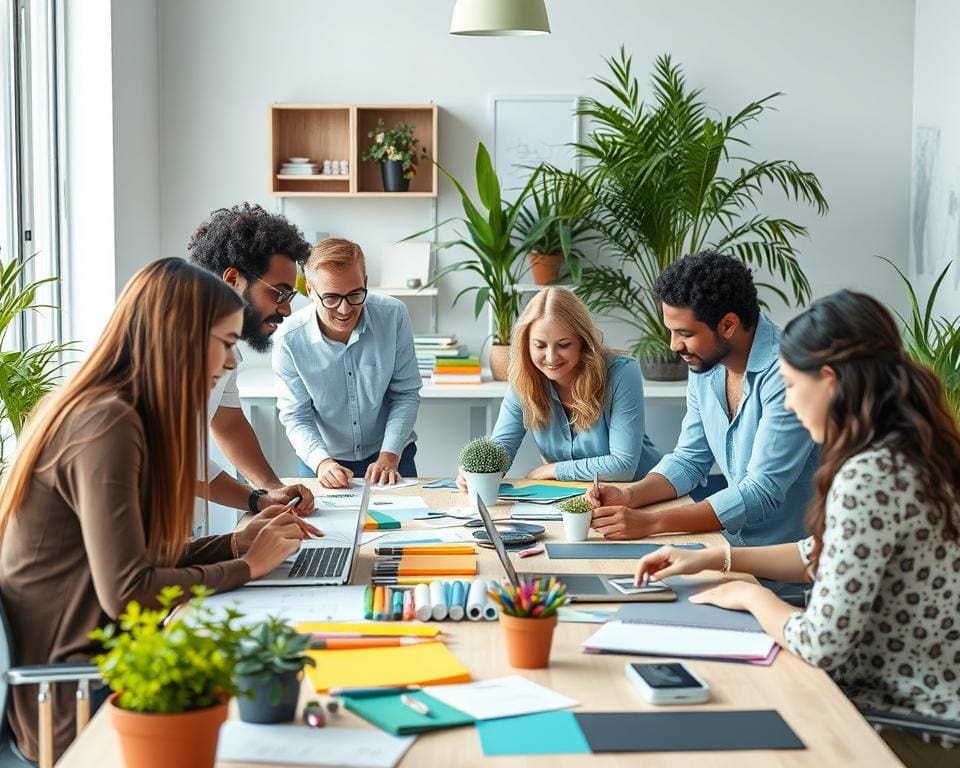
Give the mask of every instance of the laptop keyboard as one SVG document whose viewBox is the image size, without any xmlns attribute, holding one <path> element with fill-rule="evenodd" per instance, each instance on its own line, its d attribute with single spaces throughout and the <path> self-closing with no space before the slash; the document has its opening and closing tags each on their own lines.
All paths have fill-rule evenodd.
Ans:
<svg viewBox="0 0 960 768">
<path fill-rule="evenodd" d="M 312 547 L 302 549 L 293 564 L 287 578 L 318 578 L 335 577 L 342 574 L 350 549 L 342 547 Z"/>
</svg>

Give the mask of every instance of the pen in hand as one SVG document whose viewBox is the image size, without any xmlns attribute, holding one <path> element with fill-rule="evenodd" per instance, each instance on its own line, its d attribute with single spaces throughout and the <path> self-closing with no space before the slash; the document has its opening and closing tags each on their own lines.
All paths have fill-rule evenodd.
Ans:
<svg viewBox="0 0 960 768">
<path fill-rule="evenodd" d="M 427 717 L 432 717 L 432 713 L 429 707 L 424 703 L 405 693 L 400 696 L 401 703 L 413 710 Z"/>
</svg>

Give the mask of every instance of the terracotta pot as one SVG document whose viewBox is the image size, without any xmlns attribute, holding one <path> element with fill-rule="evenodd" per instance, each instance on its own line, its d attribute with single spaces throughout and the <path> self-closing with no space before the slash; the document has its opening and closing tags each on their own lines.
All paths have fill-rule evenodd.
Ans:
<svg viewBox="0 0 960 768">
<path fill-rule="evenodd" d="M 212 768 L 215 764 L 219 730 L 226 718 L 228 698 L 224 697 L 221 703 L 211 707 L 182 713 L 166 714 L 135 712 L 122 709 L 117 705 L 118 693 L 110 695 L 110 718 L 119 738 L 126 768 Z"/>
<path fill-rule="evenodd" d="M 493 379 L 497 381 L 507 381 L 508 377 L 509 345 L 491 344 L 489 348 L 489 363 Z"/>
<path fill-rule="evenodd" d="M 531 267 L 532 278 L 535 284 L 540 285 L 549 285 L 557 282 L 563 262 L 563 258 L 562 254 L 542 254 L 536 251 L 531 251 L 528 256 Z"/>
<path fill-rule="evenodd" d="M 682 381 L 687 379 L 689 367 L 679 356 L 670 361 L 648 360 L 641 359 L 640 363 L 642 375 L 644 379 L 652 381 Z"/>
<path fill-rule="evenodd" d="M 507 649 L 508 661 L 514 668 L 529 669 L 544 668 L 548 666 L 553 634 L 558 620 L 556 615 L 546 618 L 521 618 L 510 616 L 501 611 L 499 620 L 504 632 Z"/>
</svg>

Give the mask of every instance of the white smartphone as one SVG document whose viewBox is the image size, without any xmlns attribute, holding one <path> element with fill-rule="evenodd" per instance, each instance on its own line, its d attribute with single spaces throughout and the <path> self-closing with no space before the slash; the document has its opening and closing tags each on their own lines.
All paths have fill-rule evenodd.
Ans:
<svg viewBox="0 0 960 768">
<path fill-rule="evenodd" d="M 697 703 L 707 702 L 710 697 L 709 686 L 682 663 L 627 663 L 624 670 L 629 681 L 639 689 L 646 700 L 654 705 Z"/>
<path fill-rule="evenodd" d="M 666 590 L 670 588 L 663 582 L 652 580 L 642 586 L 635 586 L 633 577 L 609 578 L 608 583 L 617 590 L 626 595 L 657 592 Z"/>
</svg>

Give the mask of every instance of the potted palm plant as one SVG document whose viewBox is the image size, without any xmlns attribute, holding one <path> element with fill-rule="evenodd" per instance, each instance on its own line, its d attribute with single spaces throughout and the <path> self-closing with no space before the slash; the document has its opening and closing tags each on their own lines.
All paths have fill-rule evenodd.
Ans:
<svg viewBox="0 0 960 768">
<path fill-rule="evenodd" d="M 744 129 L 764 115 L 779 92 L 748 104 L 735 114 L 714 119 L 699 90 L 689 89 L 679 66 L 667 55 L 659 56 L 654 67 L 652 104 L 641 102 L 639 85 L 631 70 L 631 59 L 622 47 L 619 56 L 607 61 L 612 76 L 594 78 L 612 97 L 612 104 L 594 98 L 586 99 L 577 114 L 590 119 L 593 128 L 577 149 L 585 168 L 584 177 L 596 201 L 586 221 L 598 233 L 602 249 L 612 258 L 613 264 L 585 268 L 577 291 L 592 310 L 620 319 L 636 331 L 631 350 L 644 363 L 675 360 L 652 288 L 663 268 L 682 257 L 708 248 L 736 256 L 782 281 L 782 287 L 766 281 L 757 284 L 786 302 L 802 306 L 811 296 L 811 288 L 799 262 L 795 240 L 808 230 L 792 219 L 763 214 L 759 209 L 764 193 L 773 186 L 790 200 L 813 206 L 819 215 L 829 210 L 817 177 L 789 160 L 756 160 L 745 156 L 750 145 L 743 136 Z M 687 368 L 680 363 L 679 372 L 685 377 Z"/>
<path fill-rule="evenodd" d="M 129 768 L 210 768 L 214 767 L 219 730 L 227 715 L 227 702 L 237 690 L 233 679 L 237 644 L 246 631 L 233 623 L 243 617 L 236 611 L 228 611 L 226 618 L 216 617 L 201 603 L 207 590 L 195 588 L 196 602 L 187 613 L 170 618 L 170 609 L 184 596 L 179 586 L 167 586 L 156 600 L 160 608 L 150 610 L 131 600 L 119 618 L 120 632 L 113 623 L 91 633 L 90 638 L 102 642 L 105 652 L 93 658 L 103 678 L 114 692 L 109 699 L 110 717 L 119 737 L 125 765 Z"/>
<path fill-rule="evenodd" d="M 460 195 L 464 216 L 459 219 L 467 233 L 456 232 L 457 238 L 435 245 L 437 252 L 458 246 L 470 252 L 470 257 L 443 267 L 427 285 L 433 285 L 450 273 L 467 270 L 479 276 L 481 284 L 469 286 L 456 295 L 453 305 L 467 293 L 476 292 L 474 307 L 475 317 L 479 318 L 485 307 L 489 308 L 492 318 L 492 341 L 489 356 L 491 370 L 495 379 L 506 380 L 506 362 L 512 327 L 520 312 L 520 296 L 515 287 L 525 271 L 522 258 L 555 220 L 555 216 L 547 216 L 528 229 L 524 235 L 514 239 L 513 234 L 525 202 L 538 176 L 536 171 L 513 202 L 504 201 L 501 194 L 501 183 L 493 167 L 489 153 L 483 143 L 478 144 L 475 162 L 476 184 L 479 200 L 476 204 L 459 181 L 434 159 L 438 169 L 453 183 Z M 406 240 L 417 238 L 447 224 L 455 219 L 450 219 L 410 236 Z"/>
<path fill-rule="evenodd" d="M 253 723 L 267 723 L 288 722 L 294 718 L 301 685 L 303 667 L 316 665 L 314 660 L 305 655 L 311 640 L 311 635 L 299 633 L 280 618 L 270 617 L 252 629 L 247 636 L 241 638 L 238 643 L 235 676 L 238 689 L 238 703 L 241 719 Z"/>
<path fill-rule="evenodd" d="M 542 165 L 537 180 L 531 188 L 526 205 L 521 209 L 515 230 L 516 236 L 522 240 L 543 220 L 550 218 L 551 222 L 544 230 L 540 237 L 530 244 L 529 261 L 533 282 L 538 285 L 549 285 L 557 282 L 565 263 L 572 283 L 579 283 L 584 255 L 579 246 L 596 237 L 584 219 L 594 202 L 590 188 L 578 174 Z"/>
</svg>

